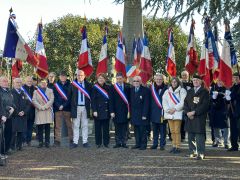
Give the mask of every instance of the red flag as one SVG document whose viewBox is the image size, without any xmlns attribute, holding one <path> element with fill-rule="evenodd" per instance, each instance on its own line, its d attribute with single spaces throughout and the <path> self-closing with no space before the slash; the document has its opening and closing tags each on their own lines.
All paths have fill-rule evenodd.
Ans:
<svg viewBox="0 0 240 180">
<path fill-rule="evenodd" d="M 78 69 L 80 69 L 84 71 L 86 76 L 87 76 L 87 77 L 91 75 L 93 71 L 92 61 L 90 49 L 87 39 L 86 25 L 85 27 L 84 25 L 81 31 L 82 33 L 82 42 L 81 47 L 80 54 L 78 58 Z"/>
<path fill-rule="evenodd" d="M 169 75 L 173 77 L 177 76 L 176 75 L 176 71 L 177 73 L 176 69 L 175 54 L 174 46 L 173 31 L 171 27 L 168 31 L 168 42 L 169 44 L 167 57 L 166 70 Z"/>
<path fill-rule="evenodd" d="M 152 68 L 152 63 L 150 55 L 148 39 L 147 39 L 146 35 L 144 35 L 143 42 L 143 46 L 141 56 L 139 67 L 140 72 L 139 75 L 140 75 L 142 79 L 142 83 L 145 84 L 146 84 L 146 83 L 152 76 L 153 69 Z"/>
<path fill-rule="evenodd" d="M 101 50 L 98 64 L 96 72 L 96 76 L 97 75 L 101 73 L 107 73 L 107 65 L 108 61 L 107 48 L 107 26 L 105 30 L 106 32 L 104 33 L 106 33 L 103 38 L 103 42 Z"/>
<path fill-rule="evenodd" d="M 37 38 L 35 54 L 38 61 L 36 72 L 41 78 L 43 78 L 47 77 L 48 73 L 48 68 L 47 59 L 44 47 L 43 40 L 42 32 L 43 26 L 42 28 L 42 23 L 40 23 L 38 24 L 37 33 Z"/>
<path fill-rule="evenodd" d="M 194 36 L 195 21 L 193 20 L 192 19 L 192 24 L 191 24 L 189 36 L 188 41 L 187 53 L 185 65 L 186 70 L 188 71 L 190 75 L 194 74 L 195 70 L 197 69 L 198 61 L 198 56 L 197 52 L 196 47 Z"/>
<path fill-rule="evenodd" d="M 21 77 L 20 76 L 19 72 L 20 73 L 22 69 L 22 61 L 18 59 L 15 59 L 13 63 L 12 61 L 12 76 L 13 80 L 15 78 Z"/>
</svg>

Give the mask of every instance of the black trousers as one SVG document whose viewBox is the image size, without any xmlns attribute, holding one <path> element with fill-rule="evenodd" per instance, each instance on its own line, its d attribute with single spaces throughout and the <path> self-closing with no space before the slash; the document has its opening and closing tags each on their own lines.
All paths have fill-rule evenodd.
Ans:
<svg viewBox="0 0 240 180">
<path fill-rule="evenodd" d="M 102 145 L 102 141 L 103 142 L 104 146 L 108 146 L 109 144 L 110 137 L 109 132 L 109 119 L 99 120 L 95 119 L 94 121 L 95 125 L 95 139 L 96 145 Z"/>
<path fill-rule="evenodd" d="M 115 127 L 115 140 L 117 145 L 126 145 L 127 139 L 127 138 L 128 122 L 124 123 L 115 123 L 117 122 L 114 123 Z"/>
<path fill-rule="evenodd" d="M 147 126 L 145 125 L 134 125 L 134 132 L 136 144 L 137 147 L 141 147 L 146 148 L 147 146 Z"/>
<path fill-rule="evenodd" d="M 4 137 L 5 139 L 5 152 L 6 152 L 10 149 L 12 136 L 12 119 L 7 119 L 7 121 L 5 123 Z M 3 148 L 2 146 L 2 150 L 3 152 Z"/>
<path fill-rule="evenodd" d="M 231 112 L 230 115 L 230 139 L 232 148 L 237 149 L 238 149 L 239 145 L 238 144 L 238 135 L 239 135 L 238 133 L 239 129 L 237 127 L 237 120 L 234 116 L 233 118 L 233 114 Z"/>
<path fill-rule="evenodd" d="M 184 128 L 185 124 L 185 120 L 182 120 L 181 127 L 181 140 L 184 140 L 185 138 L 185 133 L 186 135 Z"/>
<path fill-rule="evenodd" d="M 17 146 L 17 149 L 21 149 L 22 147 L 23 133 L 24 132 L 13 132 L 12 135 L 11 145 L 11 149 L 15 150 Z"/>
<path fill-rule="evenodd" d="M 42 125 L 37 125 L 38 131 L 38 135 L 39 143 L 43 143 L 43 128 L 45 131 L 45 143 L 50 143 L 50 124 L 40 124 Z"/>
</svg>

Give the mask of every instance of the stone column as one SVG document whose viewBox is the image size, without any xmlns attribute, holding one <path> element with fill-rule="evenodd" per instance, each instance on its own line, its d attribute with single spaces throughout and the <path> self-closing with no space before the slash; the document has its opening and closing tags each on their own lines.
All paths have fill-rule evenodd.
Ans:
<svg viewBox="0 0 240 180">
<path fill-rule="evenodd" d="M 143 32 L 142 11 L 142 9 L 141 0 L 128 0 L 124 2 L 124 6 L 123 25 L 123 36 L 125 39 L 126 46 L 127 50 L 127 65 L 131 65 L 133 60 L 132 49 L 132 44 L 134 36 L 135 34 L 136 38 L 140 35 L 142 38 Z"/>
</svg>

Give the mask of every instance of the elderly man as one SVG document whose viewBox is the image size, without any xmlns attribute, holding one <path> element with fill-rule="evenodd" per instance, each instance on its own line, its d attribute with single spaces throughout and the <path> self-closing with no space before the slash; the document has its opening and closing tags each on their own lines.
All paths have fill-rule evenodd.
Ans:
<svg viewBox="0 0 240 180">
<path fill-rule="evenodd" d="M 166 122 L 163 121 L 163 112 L 162 101 L 162 97 L 164 93 L 167 89 L 167 85 L 165 85 L 164 80 L 164 75 L 162 74 L 157 73 L 154 77 L 154 82 L 150 87 L 151 94 L 150 99 L 150 119 L 152 123 L 153 133 L 153 144 L 151 148 L 152 149 L 157 149 L 158 145 L 159 135 L 160 137 L 160 150 L 164 150 L 166 143 Z"/>
<path fill-rule="evenodd" d="M 54 85 L 56 76 L 56 73 L 54 72 L 50 72 L 48 76 L 48 88 L 53 89 L 54 89 Z"/>
<path fill-rule="evenodd" d="M 187 116 L 185 124 L 185 129 L 188 133 L 188 142 L 190 154 L 190 157 L 197 157 L 198 161 L 204 159 L 205 155 L 205 141 L 206 125 L 206 121 L 209 105 L 209 92 L 202 85 L 202 81 L 200 77 L 201 76 L 195 75 L 193 77 L 193 86 L 195 87 L 188 91 L 187 97 L 185 98 L 184 109 L 185 112 Z"/>
<path fill-rule="evenodd" d="M 11 91 L 13 98 L 15 106 L 15 110 L 12 116 L 12 132 L 11 149 L 14 150 L 15 150 L 17 146 L 17 150 L 22 150 L 22 142 L 23 132 L 25 132 L 27 127 L 27 120 L 26 116 L 28 111 L 29 113 L 30 103 L 27 99 L 26 95 L 25 94 L 21 89 L 22 85 L 22 79 L 20 78 L 16 78 L 13 80 L 13 84 L 14 88 Z"/>
<path fill-rule="evenodd" d="M 11 142 L 12 134 L 12 121 L 11 116 L 14 111 L 15 106 L 14 103 L 13 98 L 11 92 L 9 88 L 9 83 L 7 77 L 3 76 L 1 77 L 0 78 L 0 95 L 2 99 L 2 103 L 4 108 L 5 108 L 6 114 L 7 119 L 5 123 L 5 129 L 4 133 L 5 143 L 5 149 L 6 153 L 11 153 L 11 151 L 9 151 Z M 0 151 L 3 151 L 3 147 L 2 145 L 2 150 Z"/>
<path fill-rule="evenodd" d="M 146 128 L 149 123 L 149 90 L 145 87 L 141 85 L 142 81 L 140 76 L 135 76 L 133 79 L 133 87 L 131 88 L 130 95 L 130 101 L 131 117 L 131 121 L 134 126 L 134 132 L 136 143 L 134 147 L 132 147 L 132 149 L 136 149 L 145 150 L 147 147 L 147 130 Z"/>
<path fill-rule="evenodd" d="M 90 117 L 90 95 L 92 87 L 92 85 L 85 79 L 85 75 L 84 71 L 78 69 L 77 74 L 77 79 L 72 82 L 71 92 L 71 118 L 73 118 L 73 143 L 71 147 L 74 148 L 78 147 L 79 135 L 79 128 L 81 123 L 82 137 L 83 147 L 87 148 L 90 147 L 90 146 L 88 142 L 88 120 Z"/>
<path fill-rule="evenodd" d="M 1 151 L 2 147 L 2 146 L 4 142 L 3 143 L 4 137 L 3 139 L 4 135 L 3 133 L 4 131 L 4 123 L 5 123 L 7 119 L 6 115 L 7 117 L 6 113 L 5 108 L 4 108 L 1 96 L 0 97 L 0 167 L 2 163 L 1 160 L 4 160 L 5 158 L 4 154 L 3 156 Z"/>
<path fill-rule="evenodd" d="M 28 145 L 29 146 L 31 146 L 32 135 L 32 131 L 35 117 L 35 107 L 31 103 L 29 110 L 26 114 L 27 123 L 27 127 L 25 135 L 24 134 L 25 139 L 24 139 Z M 21 90 L 25 93 L 26 99 L 27 97 L 28 102 L 32 103 L 33 91 L 34 93 L 35 88 L 33 84 L 33 78 L 31 76 L 27 76 L 25 79 L 25 83 L 22 87 Z"/>
</svg>

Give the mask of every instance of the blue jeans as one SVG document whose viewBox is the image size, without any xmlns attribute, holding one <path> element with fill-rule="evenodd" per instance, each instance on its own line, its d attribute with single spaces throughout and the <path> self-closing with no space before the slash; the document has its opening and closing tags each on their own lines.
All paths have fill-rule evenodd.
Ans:
<svg viewBox="0 0 240 180">
<path fill-rule="evenodd" d="M 156 147 L 158 146 L 158 142 L 159 136 L 160 134 L 160 147 L 164 147 L 166 144 L 166 123 L 156 123 L 152 122 L 153 134 L 153 146 L 157 146 Z"/>
</svg>

